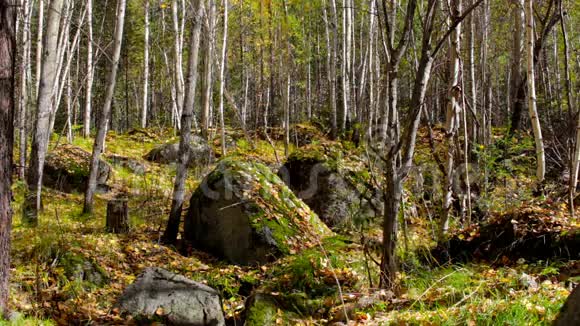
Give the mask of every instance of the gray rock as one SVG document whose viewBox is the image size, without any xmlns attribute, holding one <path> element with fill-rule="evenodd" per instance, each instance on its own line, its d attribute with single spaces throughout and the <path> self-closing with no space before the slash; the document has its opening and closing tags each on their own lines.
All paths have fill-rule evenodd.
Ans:
<svg viewBox="0 0 580 326">
<path fill-rule="evenodd" d="M 580 325 L 580 286 L 576 286 L 576 287 L 571 293 L 565 303 L 561 309 L 559 314 L 553 324 L 555 326 L 575 326 Z"/>
<path fill-rule="evenodd" d="M 225 325 L 224 315 L 220 298 L 217 291 L 205 285 L 191 280 L 160 268 L 147 268 L 136 280 L 133 284 L 127 287 L 118 302 L 118 307 L 124 312 L 128 313 L 136 318 L 143 318 L 147 320 L 162 319 L 170 325 L 191 325 L 200 326 L 204 325 L 219 326 Z"/>
<path fill-rule="evenodd" d="M 306 147 L 290 155 L 285 163 L 280 169 L 278 174 L 286 183 L 320 218 L 327 225 L 336 231 L 349 226 L 357 219 L 363 220 L 382 215 L 381 209 L 383 205 L 378 189 L 368 189 L 366 184 L 358 179 L 358 171 L 338 168 L 344 162 L 342 158 L 333 158 L 317 152 L 313 149 Z"/>
<path fill-rule="evenodd" d="M 147 166 L 143 163 L 133 159 L 126 157 L 118 155 L 113 154 L 107 156 L 107 157 L 113 165 L 124 167 L 128 169 L 135 174 L 140 175 L 144 175 L 147 171 Z"/>
<path fill-rule="evenodd" d="M 168 164 L 177 163 L 179 156 L 179 143 L 174 143 L 170 144 L 164 144 L 157 147 L 152 150 L 143 157 L 148 161 L 163 164 Z M 193 136 L 192 141 L 189 148 L 190 152 L 190 157 L 189 166 L 196 164 L 203 164 L 208 162 L 213 155 L 212 150 L 208 143 L 201 137 L 197 136 Z"/>
</svg>

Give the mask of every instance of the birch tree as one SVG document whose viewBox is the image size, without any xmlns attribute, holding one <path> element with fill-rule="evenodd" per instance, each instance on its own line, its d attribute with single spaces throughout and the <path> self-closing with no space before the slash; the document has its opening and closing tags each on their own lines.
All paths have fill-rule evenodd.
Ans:
<svg viewBox="0 0 580 326">
<path fill-rule="evenodd" d="M 227 56 L 228 28 L 228 0 L 224 0 L 223 3 L 224 8 L 223 30 L 222 53 L 220 67 L 220 72 L 219 79 L 220 83 L 219 98 L 219 112 L 221 135 L 221 143 L 222 155 L 225 156 L 226 154 L 226 141 L 225 132 L 224 109 L 224 98 L 225 76 L 226 60 Z"/>
<path fill-rule="evenodd" d="M 145 13 L 144 17 L 145 21 L 144 32 L 144 49 L 143 84 L 142 112 L 141 115 L 141 127 L 145 129 L 147 125 L 148 103 L 149 79 L 149 24 L 149 0 L 145 0 Z"/>
<path fill-rule="evenodd" d="M 527 76 L 528 94 L 528 105 L 529 113 L 534 135 L 536 151 L 537 167 L 536 176 L 537 180 L 540 184 L 544 181 L 545 173 L 545 152 L 541 127 L 536 105 L 535 75 L 534 72 L 534 23 L 533 0 L 525 0 L 526 37 Z"/>
<path fill-rule="evenodd" d="M 173 195 L 170 214 L 163 238 L 164 243 L 172 244 L 176 241 L 181 220 L 182 209 L 185 196 L 185 185 L 187 177 L 187 170 L 190 158 L 190 146 L 192 139 L 192 130 L 194 106 L 198 74 L 197 71 L 199 58 L 199 49 L 201 33 L 201 27 L 203 16 L 203 6 L 201 0 L 194 0 L 193 5 L 194 10 L 192 19 L 193 27 L 191 33 L 189 45 L 189 55 L 187 84 L 184 110 L 181 116 L 181 125 L 177 171 L 174 184 Z"/>
<path fill-rule="evenodd" d="M 85 194 L 83 212 L 89 214 L 93 212 L 93 201 L 95 190 L 96 190 L 100 156 L 104 148 L 105 141 L 109 120 L 110 112 L 115 90 L 116 79 L 123 41 L 123 33 L 125 20 L 126 4 L 126 0 L 118 0 L 117 5 L 117 16 L 114 38 L 114 44 L 112 62 L 107 81 L 107 87 L 98 127 L 93 147 L 90 169 L 89 177 Z"/>
<path fill-rule="evenodd" d="M 87 5 L 86 9 L 87 13 L 87 43 L 86 48 L 87 54 L 86 73 L 85 96 L 85 105 L 83 117 L 83 137 L 89 137 L 90 133 L 91 122 L 92 100 L 93 73 L 94 69 L 93 64 L 93 18 L 92 4 L 93 0 L 87 0 Z"/>
<path fill-rule="evenodd" d="M 206 44 L 204 51 L 203 84 L 202 95 L 201 128 L 202 134 L 205 138 L 209 138 L 209 133 L 211 101 L 211 97 L 213 85 L 213 65 L 212 65 L 214 53 L 215 27 L 216 5 L 214 0 L 208 0 L 208 14 L 206 18 L 207 23 Z"/>
<path fill-rule="evenodd" d="M 431 76 L 431 69 L 434 60 L 448 38 L 455 29 L 468 14 L 484 0 L 479 0 L 451 22 L 448 30 L 436 43 L 432 38 L 436 16 L 439 8 L 437 0 L 429 0 L 424 12 L 422 25 L 423 29 L 421 52 L 421 56 L 416 72 L 409 106 L 411 110 L 406 117 L 404 130 L 400 134 L 391 128 L 388 134 L 388 138 L 384 140 L 383 149 L 379 151 L 375 149 L 381 155 L 384 166 L 384 174 L 383 197 L 385 205 L 383 224 L 383 249 L 380 270 L 381 287 L 397 290 L 396 273 L 398 269 L 395 250 L 397 242 L 397 221 L 403 194 L 403 183 L 407 177 L 413 165 L 413 161 L 416 139 L 428 84 Z M 404 32 L 400 39 L 403 40 L 409 37 L 410 27 L 413 23 L 416 6 L 416 0 L 410 0 L 406 11 Z M 383 11 L 382 17 L 387 35 L 390 31 L 386 11 Z M 400 41 L 398 48 L 404 50 L 406 46 L 400 47 L 405 41 Z M 383 1 L 383 10 L 387 7 Z"/>
<path fill-rule="evenodd" d="M 35 80 L 35 93 L 37 98 L 39 96 L 39 92 L 41 77 L 42 70 L 43 46 L 44 19 L 44 0 L 38 0 L 38 11 L 37 16 L 38 18 L 37 23 L 38 29 L 37 27 L 36 43 Z"/>
<path fill-rule="evenodd" d="M 52 107 L 53 93 L 57 71 L 59 26 L 64 0 L 52 0 L 49 7 L 46 31 L 46 36 L 44 39 L 40 80 L 38 91 L 37 110 L 37 117 L 32 141 L 32 145 L 27 180 L 27 191 L 25 204 L 23 208 L 23 221 L 28 224 L 33 225 L 37 225 L 38 221 L 38 213 L 41 208 L 41 200 L 42 182 L 45 158 L 48 147 L 50 123 L 50 118 Z"/>
<path fill-rule="evenodd" d="M 18 173 L 19 179 L 24 180 L 25 176 L 25 171 L 27 152 L 27 115 L 29 103 L 29 81 L 31 77 L 29 73 L 31 42 L 30 18 L 32 9 L 32 5 L 30 1 L 24 0 L 22 4 L 22 30 L 20 46 L 21 48 L 20 71 L 20 95 L 18 116 L 19 142 L 19 162 Z"/>
<path fill-rule="evenodd" d="M 512 111 L 514 112 L 514 116 L 521 114 L 526 102 L 521 100 L 524 96 L 518 93 L 526 90 L 519 87 L 522 79 L 521 62 L 521 53 L 523 46 L 524 25 L 523 2 L 522 0 L 516 0 L 512 10 L 514 18 L 514 27 L 511 62 L 511 83 L 510 87 L 511 91 L 510 98 Z M 519 128 L 520 117 L 516 118 L 512 119 L 512 129 L 516 129 Z"/>
<path fill-rule="evenodd" d="M 15 0 L 0 0 L 0 319 L 8 314 L 8 300 L 10 285 L 9 279 L 10 271 L 10 258 L 12 215 L 11 203 L 12 199 L 12 174 L 13 138 L 14 130 L 13 121 L 15 105 L 14 99 L 15 95 L 16 47 L 16 20 L 17 6 Z"/>
<path fill-rule="evenodd" d="M 462 109 L 461 104 L 462 92 L 462 88 L 460 84 L 461 66 L 460 57 L 461 51 L 460 47 L 461 37 L 461 24 L 458 24 L 450 38 L 449 57 L 449 65 L 448 69 L 449 73 L 448 88 L 445 128 L 445 134 L 447 150 L 444 191 L 444 198 L 440 229 L 441 237 L 447 233 L 449 220 L 450 210 L 452 204 L 453 196 L 454 162 L 455 155 L 457 148 L 455 141 L 455 137 L 461 123 L 460 116 Z M 461 13 L 462 7 L 462 0 L 451 0 L 450 15 L 450 21 L 455 21 Z"/>
<path fill-rule="evenodd" d="M 176 89 L 177 106 L 178 112 L 178 116 L 180 115 L 183 109 L 184 101 L 184 82 L 182 62 L 182 57 L 183 57 L 181 44 L 180 39 L 181 34 L 180 29 L 178 11 L 178 4 L 177 0 L 173 0 L 171 6 L 172 10 L 173 26 L 174 36 L 175 36 L 173 49 L 174 51 L 174 77 Z M 177 128 L 180 128 L 179 123 Z"/>
</svg>

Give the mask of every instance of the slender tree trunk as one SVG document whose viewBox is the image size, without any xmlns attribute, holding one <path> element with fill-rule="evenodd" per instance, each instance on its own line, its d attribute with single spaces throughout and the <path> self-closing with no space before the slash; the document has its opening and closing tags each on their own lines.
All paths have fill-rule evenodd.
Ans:
<svg viewBox="0 0 580 326">
<path fill-rule="evenodd" d="M 208 29 L 205 40 L 206 44 L 206 48 L 204 50 L 204 65 L 203 69 L 204 75 L 202 94 L 201 129 L 203 137 L 207 139 L 209 136 L 209 127 L 210 123 L 209 118 L 212 99 L 211 100 L 213 84 L 213 67 L 212 63 L 214 54 L 215 28 L 216 5 L 214 0 L 208 0 L 208 4 L 209 10 L 207 19 L 208 21 Z"/>
<path fill-rule="evenodd" d="M 460 84 L 461 68 L 460 56 L 461 54 L 460 44 L 461 40 L 461 24 L 459 24 L 451 36 L 449 52 L 449 70 L 448 91 L 446 115 L 445 130 L 446 143 L 447 149 L 445 182 L 444 187 L 444 196 L 442 214 L 440 222 L 440 239 L 446 236 L 449 225 L 450 211 L 453 199 L 454 162 L 455 154 L 457 150 L 455 141 L 455 137 L 461 123 L 460 116 L 462 108 L 461 106 L 462 88 Z M 461 0 L 451 0 L 451 17 L 450 21 L 455 21 L 461 13 L 462 7 Z"/>
<path fill-rule="evenodd" d="M 99 164 L 100 156 L 104 149 L 106 135 L 110 117 L 111 108 L 115 90 L 116 78 L 120 59 L 123 40 L 123 35 L 125 19 L 126 5 L 126 0 L 118 0 L 117 9 L 117 18 L 114 39 L 114 47 L 112 61 L 112 66 L 107 79 L 107 87 L 103 106 L 95 140 L 94 142 L 90 170 L 89 178 L 85 195 L 83 212 L 89 214 L 93 212 L 93 201 L 94 195 L 97 185 L 97 179 L 99 168 Z"/>
<path fill-rule="evenodd" d="M 285 89 L 284 90 L 284 106 L 283 104 L 284 110 L 284 143 L 285 155 L 287 158 L 289 154 L 290 136 L 290 115 L 291 107 L 290 107 L 291 79 L 290 73 L 287 74 Z"/>
<path fill-rule="evenodd" d="M 327 50 L 326 61 L 326 65 L 328 89 L 328 106 L 331 111 L 331 115 L 332 137 L 336 137 L 337 129 L 337 119 L 336 96 L 336 70 L 335 47 L 331 45 L 331 41 L 330 30 L 333 23 L 329 19 L 326 6 L 326 0 L 323 0 L 323 16 L 325 23 L 325 37 Z"/>
<path fill-rule="evenodd" d="M 92 8 L 92 4 L 93 0 L 87 0 L 87 45 L 86 49 L 87 53 L 86 78 L 85 93 L 85 107 L 83 117 L 83 137 L 89 137 L 90 135 L 91 120 L 92 104 L 92 96 L 93 74 L 94 70 L 93 63 L 93 44 Z"/>
<path fill-rule="evenodd" d="M 569 207 L 570 215 L 574 217 L 574 200 L 578 177 L 580 162 L 580 115 L 575 110 L 575 103 L 572 91 L 572 83 L 569 64 L 570 60 L 568 35 L 566 25 L 566 16 L 564 13 L 562 1 L 559 2 L 560 7 L 559 9 L 562 16 L 560 21 L 562 34 L 564 43 L 564 56 L 565 78 L 565 86 L 569 115 L 577 114 L 576 132 L 575 147 L 573 151 L 572 161 L 570 174 L 569 195 Z"/>
<path fill-rule="evenodd" d="M 536 106 L 536 98 L 534 66 L 534 33 L 533 0 L 525 0 L 526 33 L 526 38 L 527 44 L 526 48 L 527 60 L 527 73 L 528 95 L 528 107 L 535 140 L 537 163 L 537 170 L 536 174 L 537 180 L 540 184 L 543 183 L 545 175 L 545 153 L 540 122 Z"/>
<path fill-rule="evenodd" d="M 39 96 L 39 92 L 42 69 L 43 34 L 44 28 L 44 0 L 39 0 L 38 5 L 38 14 L 36 46 L 36 62 L 35 77 L 36 81 L 35 88 L 35 94 L 37 98 Z"/>
<path fill-rule="evenodd" d="M 187 92 L 185 106 L 181 118 L 181 123 L 178 166 L 175 180 L 170 214 L 167 226 L 163 236 L 163 242 L 170 244 L 175 243 L 179 231 L 179 227 L 181 220 L 182 208 L 185 196 L 185 184 L 187 177 L 187 171 L 190 155 L 189 148 L 192 138 L 191 130 L 193 117 L 197 79 L 198 76 L 197 71 L 199 58 L 199 49 L 202 19 L 203 7 L 200 0 L 193 1 L 194 8 L 193 19 L 193 27 L 189 47 L 188 75 L 187 84 Z"/>
<path fill-rule="evenodd" d="M 52 106 L 54 84 L 55 84 L 58 55 L 58 34 L 61 15 L 61 11 L 63 7 L 63 0 L 52 0 L 49 7 L 48 20 L 46 30 L 46 36 L 43 46 L 42 66 L 38 91 L 37 112 L 37 116 L 32 144 L 27 182 L 28 190 L 27 188 L 26 200 L 23 209 L 23 221 L 28 224 L 33 225 L 37 225 L 38 221 L 38 213 L 41 208 L 41 195 L 44 164 L 49 140 L 50 117 Z"/>
<path fill-rule="evenodd" d="M 224 10 L 224 24 L 223 31 L 222 54 L 220 68 L 220 74 L 219 78 L 220 80 L 219 103 L 220 126 L 221 132 L 221 143 L 222 155 L 225 156 L 226 154 L 226 141 L 225 132 L 224 109 L 224 97 L 225 77 L 225 73 L 227 54 L 228 27 L 228 0 L 223 0 Z"/>
<path fill-rule="evenodd" d="M 349 89 L 350 85 L 349 74 L 349 67 L 351 50 L 350 45 L 351 36 L 350 35 L 350 25 L 349 4 L 348 0 L 343 0 L 343 15 L 342 38 L 343 42 L 342 47 L 341 73 L 342 91 L 342 100 L 343 108 L 341 126 L 341 131 L 344 133 L 346 130 L 346 125 L 348 117 L 349 109 L 349 96 L 350 94 Z"/>
<path fill-rule="evenodd" d="M 184 102 L 184 82 L 182 62 L 182 58 L 183 54 L 182 52 L 180 32 L 179 24 L 178 9 L 178 5 L 177 0 L 173 0 L 171 6 L 172 8 L 173 26 L 175 38 L 174 45 L 174 76 L 176 88 L 177 105 L 178 113 L 178 117 L 182 113 Z"/>
<path fill-rule="evenodd" d="M 521 115 L 525 107 L 525 103 L 523 100 L 524 95 L 518 93 L 523 91 L 520 86 L 522 81 L 521 62 L 521 53 L 523 45 L 523 40 L 522 36 L 524 35 L 523 19 L 523 3 L 521 0 L 517 0 L 513 8 L 514 24 L 515 28 L 513 36 L 512 54 L 511 63 L 511 87 L 512 93 L 510 96 L 511 100 L 512 116 L 510 130 L 516 130 L 520 128 Z"/>
<path fill-rule="evenodd" d="M 66 95 L 65 102 L 67 111 L 66 130 L 67 140 L 69 144 L 72 144 L 73 140 L 72 121 L 73 110 L 72 103 L 72 83 L 71 79 L 70 72 L 66 75 Z"/>
<path fill-rule="evenodd" d="M 338 126 L 337 122 L 338 116 L 337 97 L 336 93 L 337 83 L 336 79 L 337 73 L 338 51 L 338 18 L 336 4 L 336 0 L 330 0 L 331 4 L 332 21 L 327 22 L 331 26 L 332 34 L 332 55 L 330 67 L 331 83 L 332 84 L 330 90 L 331 94 L 330 98 L 331 112 L 331 122 L 332 128 L 331 137 L 336 139 L 338 132 Z"/>
<path fill-rule="evenodd" d="M 476 82 L 475 53 L 475 19 L 474 15 L 470 15 L 469 20 L 469 46 L 468 53 L 469 70 L 471 101 L 471 109 L 473 112 L 475 117 L 472 126 L 472 137 L 474 144 L 478 143 L 478 130 L 477 132 L 478 127 L 476 122 L 477 116 L 477 86 Z M 471 0 L 469 4 L 473 4 L 476 0 Z"/>
<path fill-rule="evenodd" d="M 27 152 L 27 114 L 29 102 L 28 84 L 31 76 L 28 74 L 30 62 L 31 40 L 30 21 L 30 17 L 32 9 L 32 4 L 27 0 L 23 0 L 22 17 L 22 30 L 21 47 L 22 51 L 21 55 L 20 76 L 20 106 L 18 118 L 19 138 L 19 160 L 18 175 L 20 180 L 24 180 L 25 176 L 25 171 Z"/>
<path fill-rule="evenodd" d="M 50 115 L 49 131 L 49 135 L 51 135 L 54 129 L 55 118 L 58 109 L 60 105 L 61 93 L 66 83 L 66 73 L 63 73 L 65 58 L 69 50 L 70 30 L 70 25 L 72 14 L 74 10 L 74 4 L 69 1 L 66 1 L 61 14 L 62 17 L 60 26 L 61 26 L 58 40 L 57 53 L 58 60 L 57 61 L 57 67 L 55 81 L 53 88 L 54 97 L 52 103 Z M 72 59 L 70 56 L 68 59 Z"/>
<path fill-rule="evenodd" d="M 143 81 L 143 95 L 142 102 L 141 125 L 142 129 L 147 127 L 148 108 L 149 79 L 149 31 L 150 27 L 149 18 L 149 0 L 145 0 L 145 10 L 144 51 Z"/>
<path fill-rule="evenodd" d="M 15 0 L 0 0 L 0 319 L 8 313 L 9 284 L 12 213 L 11 203 L 13 194 L 11 190 L 12 180 L 13 137 L 14 133 L 13 119 L 15 106 L 15 80 L 16 50 L 16 32 L 15 34 L 17 8 Z"/>
<path fill-rule="evenodd" d="M 65 25 L 63 34 L 66 30 L 66 34 L 63 38 L 62 49 L 60 56 L 61 58 L 59 68 L 60 73 L 56 75 L 58 82 L 60 77 L 60 83 L 55 83 L 55 88 L 56 96 L 53 105 L 51 116 L 50 131 L 52 132 L 54 126 L 56 114 L 58 110 L 63 93 L 67 84 L 67 78 L 70 74 L 70 71 L 75 54 L 80 42 L 80 35 L 86 12 L 86 11 L 78 17 L 77 30 L 73 38 L 72 42 L 69 42 L 69 36 L 70 20 L 72 17 L 72 12 L 69 17 Z M 65 56 L 66 58 L 66 64 L 65 61 Z"/>
</svg>

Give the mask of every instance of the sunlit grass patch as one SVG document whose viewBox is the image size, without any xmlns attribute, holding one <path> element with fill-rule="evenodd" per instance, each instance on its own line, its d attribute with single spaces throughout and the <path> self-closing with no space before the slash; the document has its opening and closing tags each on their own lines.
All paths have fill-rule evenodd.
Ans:
<svg viewBox="0 0 580 326">
<path fill-rule="evenodd" d="M 519 278 L 528 270 L 522 268 L 494 268 L 479 264 L 471 264 L 462 266 L 455 265 L 429 270 L 417 271 L 402 278 L 408 292 L 404 296 L 406 300 L 402 307 L 395 310 L 388 306 L 375 306 L 373 311 L 378 322 L 385 325 L 401 323 L 413 325 L 422 325 L 426 324 L 443 325 L 532 325 L 549 324 L 555 317 L 569 292 L 563 283 L 553 283 L 549 280 L 539 281 L 539 274 L 534 274 L 539 284 L 537 288 L 523 285 Z"/>
</svg>

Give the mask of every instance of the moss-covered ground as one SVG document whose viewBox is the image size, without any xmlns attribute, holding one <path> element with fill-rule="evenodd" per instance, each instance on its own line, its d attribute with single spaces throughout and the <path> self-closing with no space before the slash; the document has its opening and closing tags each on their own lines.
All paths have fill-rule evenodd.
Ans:
<svg viewBox="0 0 580 326">
<path fill-rule="evenodd" d="M 507 261 L 497 264 L 476 261 L 463 264 L 430 264 L 429 250 L 433 245 L 433 225 L 428 217 L 435 216 L 434 204 L 413 194 L 411 177 L 405 197 L 406 227 L 401 229 L 399 250 L 402 261 L 402 270 L 399 277 L 404 292 L 396 298 L 378 291 L 377 246 L 363 246 L 359 243 L 381 239 L 380 229 L 371 225 L 361 226 L 344 236 L 327 238 L 319 245 L 264 266 L 242 267 L 225 264 L 201 252 L 185 257 L 172 248 L 161 245 L 159 241 L 168 214 L 175 166 L 147 163 L 148 173 L 138 177 L 125 168 L 114 167 L 112 194 L 97 194 L 93 216 L 82 215 L 83 194 L 66 194 L 47 189 L 43 191 L 44 207 L 38 228 L 27 228 L 20 221 L 25 185 L 20 180 L 14 184 L 15 203 L 12 261 L 11 307 L 22 315 L 13 321 L 0 323 L 18 325 L 53 324 L 127 324 L 112 306 L 120 293 L 146 267 L 155 265 L 211 285 L 222 294 L 225 313 L 230 318 L 241 317 L 247 296 L 256 291 L 278 298 L 279 306 L 273 308 L 263 303 L 257 306 L 257 321 L 266 315 L 270 324 L 324 325 L 333 320 L 372 325 L 547 325 L 553 319 L 569 292 L 570 282 L 579 280 L 561 276 L 578 264 L 573 261 Z M 490 212 L 500 213 L 509 210 L 506 206 L 543 205 L 556 216 L 567 218 L 557 203 L 545 204 L 549 197 L 534 201 L 529 191 L 533 182 L 524 171 L 514 171 L 502 161 L 510 178 L 500 186 L 488 189 L 478 204 Z M 173 131 L 148 130 L 126 134 L 110 133 L 107 139 L 107 154 L 116 154 L 139 160 L 157 144 L 176 141 Z M 128 235 L 115 235 L 104 232 L 106 201 L 117 192 L 128 192 L 132 230 Z M 229 152 L 230 159 L 259 160 L 269 165 L 277 162 L 271 143 L 253 134 L 251 142 L 232 131 L 237 147 Z M 103 277 L 103 283 L 95 284 L 89 279 L 80 279 L 73 271 L 85 262 L 90 262 Z M 416 164 L 426 166 L 433 163 L 428 142 L 420 137 Z M 210 168 L 191 170 L 187 188 L 190 194 Z M 344 156 L 365 154 L 348 142 L 341 145 Z M 480 148 L 489 168 L 498 168 L 490 149 Z M 76 137 L 74 144 L 90 152 L 93 140 Z M 279 139 L 273 138 L 276 155 L 283 159 L 284 148 Z M 535 279 L 538 287 L 528 287 L 521 281 L 524 273 Z M 363 305 L 358 304 L 361 298 L 378 295 L 378 299 Z M 314 141 L 313 146 L 334 146 L 331 141 Z M 454 223 L 452 228 L 461 229 L 461 223 Z M 58 137 L 54 137 L 50 146 L 56 145 Z"/>
</svg>

